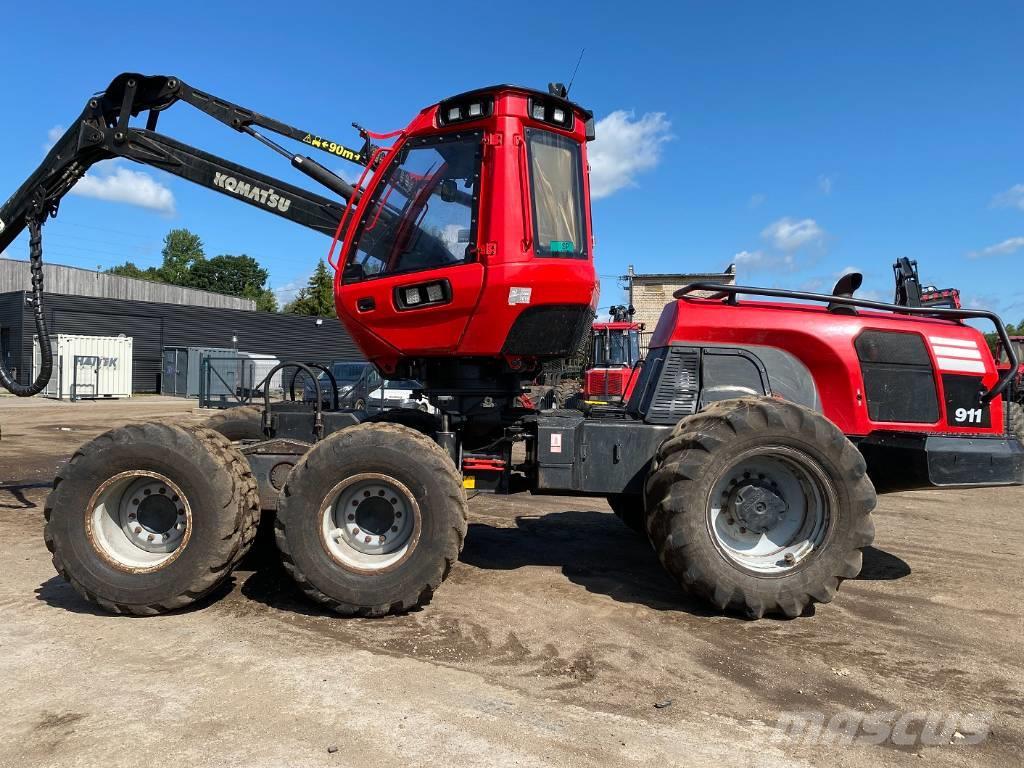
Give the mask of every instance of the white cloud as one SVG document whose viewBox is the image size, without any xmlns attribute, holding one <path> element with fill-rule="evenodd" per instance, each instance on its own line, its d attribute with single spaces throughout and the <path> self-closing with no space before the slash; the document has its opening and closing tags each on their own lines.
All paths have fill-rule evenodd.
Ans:
<svg viewBox="0 0 1024 768">
<path fill-rule="evenodd" d="M 972 259 L 976 259 L 991 256 L 1009 255 L 1024 247 L 1024 237 L 1012 237 L 1001 242 L 984 248 L 979 251 L 969 252 L 968 257 Z"/>
<path fill-rule="evenodd" d="M 766 201 L 767 197 L 764 193 L 754 193 L 750 198 L 748 202 L 748 206 L 753 209 L 759 207 Z"/>
<path fill-rule="evenodd" d="M 97 164 L 72 188 L 71 193 L 76 195 L 137 206 L 169 215 L 175 213 L 175 200 L 172 191 L 149 174 L 125 167 L 114 160 Z"/>
<path fill-rule="evenodd" d="M 821 244 L 826 233 L 814 220 L 809 218 L 796 221 L 787 216 L 772 223 L 762 231 L 761 236 L 779 250 L 787 252 L 793 252 L 809 244 Z"/>
<path fill-rule="evenodd" d="M 791 253 L 774 253 L 761 250 L 748 251 L 744 250 L 735 254 L 732 260 L 737 266 L 738 271 L 744 271 L 755 272 L 772 270 L 773 271 L 794 271 L 798 266 L 795 255 Z"/>
<path fill-rule="evenodd" d="M 833 187 L 833 180 L 830 176 L 822 174 L 818 176 L 818 189 L 826 196 L 830 195 Z"/>
<path fill-rule="evenodd" d="M 1024 211 L 1024 184 L 1016 184 L 1005 191 L 994 196 L 991 203 L 993 207 L 1008 207 L 1017 208 Z"/>
<path fill-rule="evenodd" d="M 49 129 L 47 133 L 47 140 L 42 147 L 44 153 L 49 152 L 66 131 L 66 128 L 62 125 L 58 124 Z"/>
<path fill-rule="evenodd" d="M 311 275 L 311 273 L 303 279 L 299 281 L 292 281 L 284 284 L 279 287 L 272 289 L 275 296 L 280 306 L 292 301 L 300 290 L 306 286 Z"/>
<path fill-rule="evenodd" d="M 658 165 L 661 158 L 662 145 L 673 138 L 670 132 L 671 124 L 664 113 L 647 113 L 637 120 L 632 111 L 616 110 L 596 123 L 596 139 L 590 144 L 589 151 L 591 194 L 594 199 L 606 197 L 625 187 L 635 186 L 635 176 Z"/>
</svg>

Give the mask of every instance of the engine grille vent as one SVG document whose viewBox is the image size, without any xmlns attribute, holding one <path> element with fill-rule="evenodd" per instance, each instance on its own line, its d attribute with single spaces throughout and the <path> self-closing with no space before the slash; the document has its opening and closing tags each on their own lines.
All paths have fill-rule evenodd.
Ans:
<svg viewBox="0 0 1024 768">
<path fill-rule="evenodd" d="M 691 348 L 670 348 L 658 384 L 646 413 L 646 420 L 650 423 L 675 424 L 680 418 L 696 413 L 699 394 L 699 350 Z"/>
</svg>

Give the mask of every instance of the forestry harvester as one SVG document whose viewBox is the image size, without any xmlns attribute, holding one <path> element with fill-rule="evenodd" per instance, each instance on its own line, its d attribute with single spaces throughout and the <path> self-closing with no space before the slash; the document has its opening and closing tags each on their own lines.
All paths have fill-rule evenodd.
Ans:
<svg viewBox="0 0 1024 768">
<path fill-rule="evenodd" d="M 0 251 L 27 227 L 33 271 L 33 305 L 44 364 L 35 382 L 17 382 L 0 370 L 0 383 L 19 396 L 40 392 L 51 361 L 42 280 L 42 227 L 77 180 L 97 161 L 118 157 L 155 167 L 330 237 L 337 315 L 364 354 L 388 378 L 416 379 L 438 414 L 395 410 L 381 415 L 323 407 L 324 398 L 231 410 L 200 428 L 157 422 L 115 428 L 81 447 L 59 472 L 45 508 L 45 538 L 56 569 L 87 599 L 115 613 L 151 614 L 181 608 L 213 590 L 252 544 L 260 514 L 275 514 L 274 531 L 284 565 L 306 595 L 341 614 L 371 616 L 402 612 L 428 602 L 457 560 L 467 531 L 467 489 L 606 497 L 625 522 L 645 533 L 665 568 L 680 585 L 725 611 L 798 616 L 813 602 L 830 602 L 842 580 L 856 577 L 873 536 L 871 467 L 897 467 L 906 485 L 1020 484 L 1024 470 L 1024 448 L 1007 431 L 1006 391 L 1019 362 L 998 316 L 983 310 L 905 306 L 858 299 L 848 278 L 830 295 L 708 283 L 684 286 L 664 309 L 629 399 L 598 411 L 522 409 L 518 396 L 546 361 L 573 355 L 591 325 L 597 303 L 587 157 L 595 121 L 558 83 L 543 91 L 502 84 L 459 94 L 421 110 L 405 129 L 384 137 L 360 128 L 360 150 L 274 120 L 169 77 L 128 73 L 93 98 L 35 171 L 0 210 Z M 326 197 L 191 147 L 156 131 L 160 116 L 179 101 L 260 142 L 326 190 Z M 350 184 L 306 154 L 291 152 L 269 133 L 362 166 L 359 182 Z M 1012 371 L 999 371 L 981 334 L 967 319 L 991 322 L 1008 350 Z"/>
</svg>

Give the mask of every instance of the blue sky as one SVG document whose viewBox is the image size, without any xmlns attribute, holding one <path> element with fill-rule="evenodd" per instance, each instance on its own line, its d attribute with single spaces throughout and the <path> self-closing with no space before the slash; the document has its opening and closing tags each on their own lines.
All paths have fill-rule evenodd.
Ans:
<svg viewBox="0 0 1024 768">
<path fill-rule="evenodd" d="M 1014 2 L 711 3 L 617 4 L 487 3 L 292 4 L 251 2 L 228 9 L 216 3 L 105 4 L 87 14 L 80 3 L 50 2 L 44 15 L 24 4 L 5 13 L 4 159 L 0 166 L 0 199 L 11 193 L 41 158 L 50 131 L 77 116 L 86 98 L 122 70 L 169 74 L 267 114 L 357 144 L 349 125 L 353 119 L 379 132 L 402 127 L 421 107 L 463 90 L 500 81 L 538 86 L 569 76 L 581 47 L 587 48 L 572 95 L 603 119 L 593 151 L 595 185 L 606 194 L 594 203 L 598 272 L 604 276 L 602 305 L 621 299 L 615 278 L 631 263 L 641 272 L 712 271 L 738 261 L 741 282 L 824 290 L 847 268 L 864 271 L 868 296 L 890 297 L 890 265 L 899 255 L 919 259 L 925 282 L 960 287 L 969 302 L 994 308 L 1016 323 L 1024 314 L 1024 6 Z M 174 178 L 128 165 L 96 171 L 84 191 L 129 202 L 70 195 L 44 233 L 49 260 L 93 269 L 131 259 L 143 266 L 158 264 L 161 239 L 170 227 L 186 226 L 203 236 L 208 254 L 248 252 L 271 270 L 271 286 L 287 298 L 325 252 L 330 241 Z M 179 105 L 161 117 L 161 131 L 289 180 L 305 180 L 256 143 Z M 24 235 L 6 255 L 25 258 Z"/>
</svg>

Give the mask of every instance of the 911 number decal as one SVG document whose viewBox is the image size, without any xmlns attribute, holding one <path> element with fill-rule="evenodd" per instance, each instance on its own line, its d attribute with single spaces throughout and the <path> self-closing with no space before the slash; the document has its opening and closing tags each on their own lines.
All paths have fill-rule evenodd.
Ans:
<svg viewBox="0 0 1024 768">
<path fill-rule="evenodd" d="M 943 388 L 945 393 L 946 419 L 948 425 L 958 427 L 990 428 L 991 424 L 990 408 L 987 403 L 982 403 L 981 398 L 985 390 L 980 377 L 963 375 L 943 374 L 942 379 Z"/>
<path fill-rule="evenodd" d="M 958 424 L 981 424 L 984 412 L 983 408 L 968 408 L 959 407 L 954 412 L 954 421 Z"/>
</svg>

